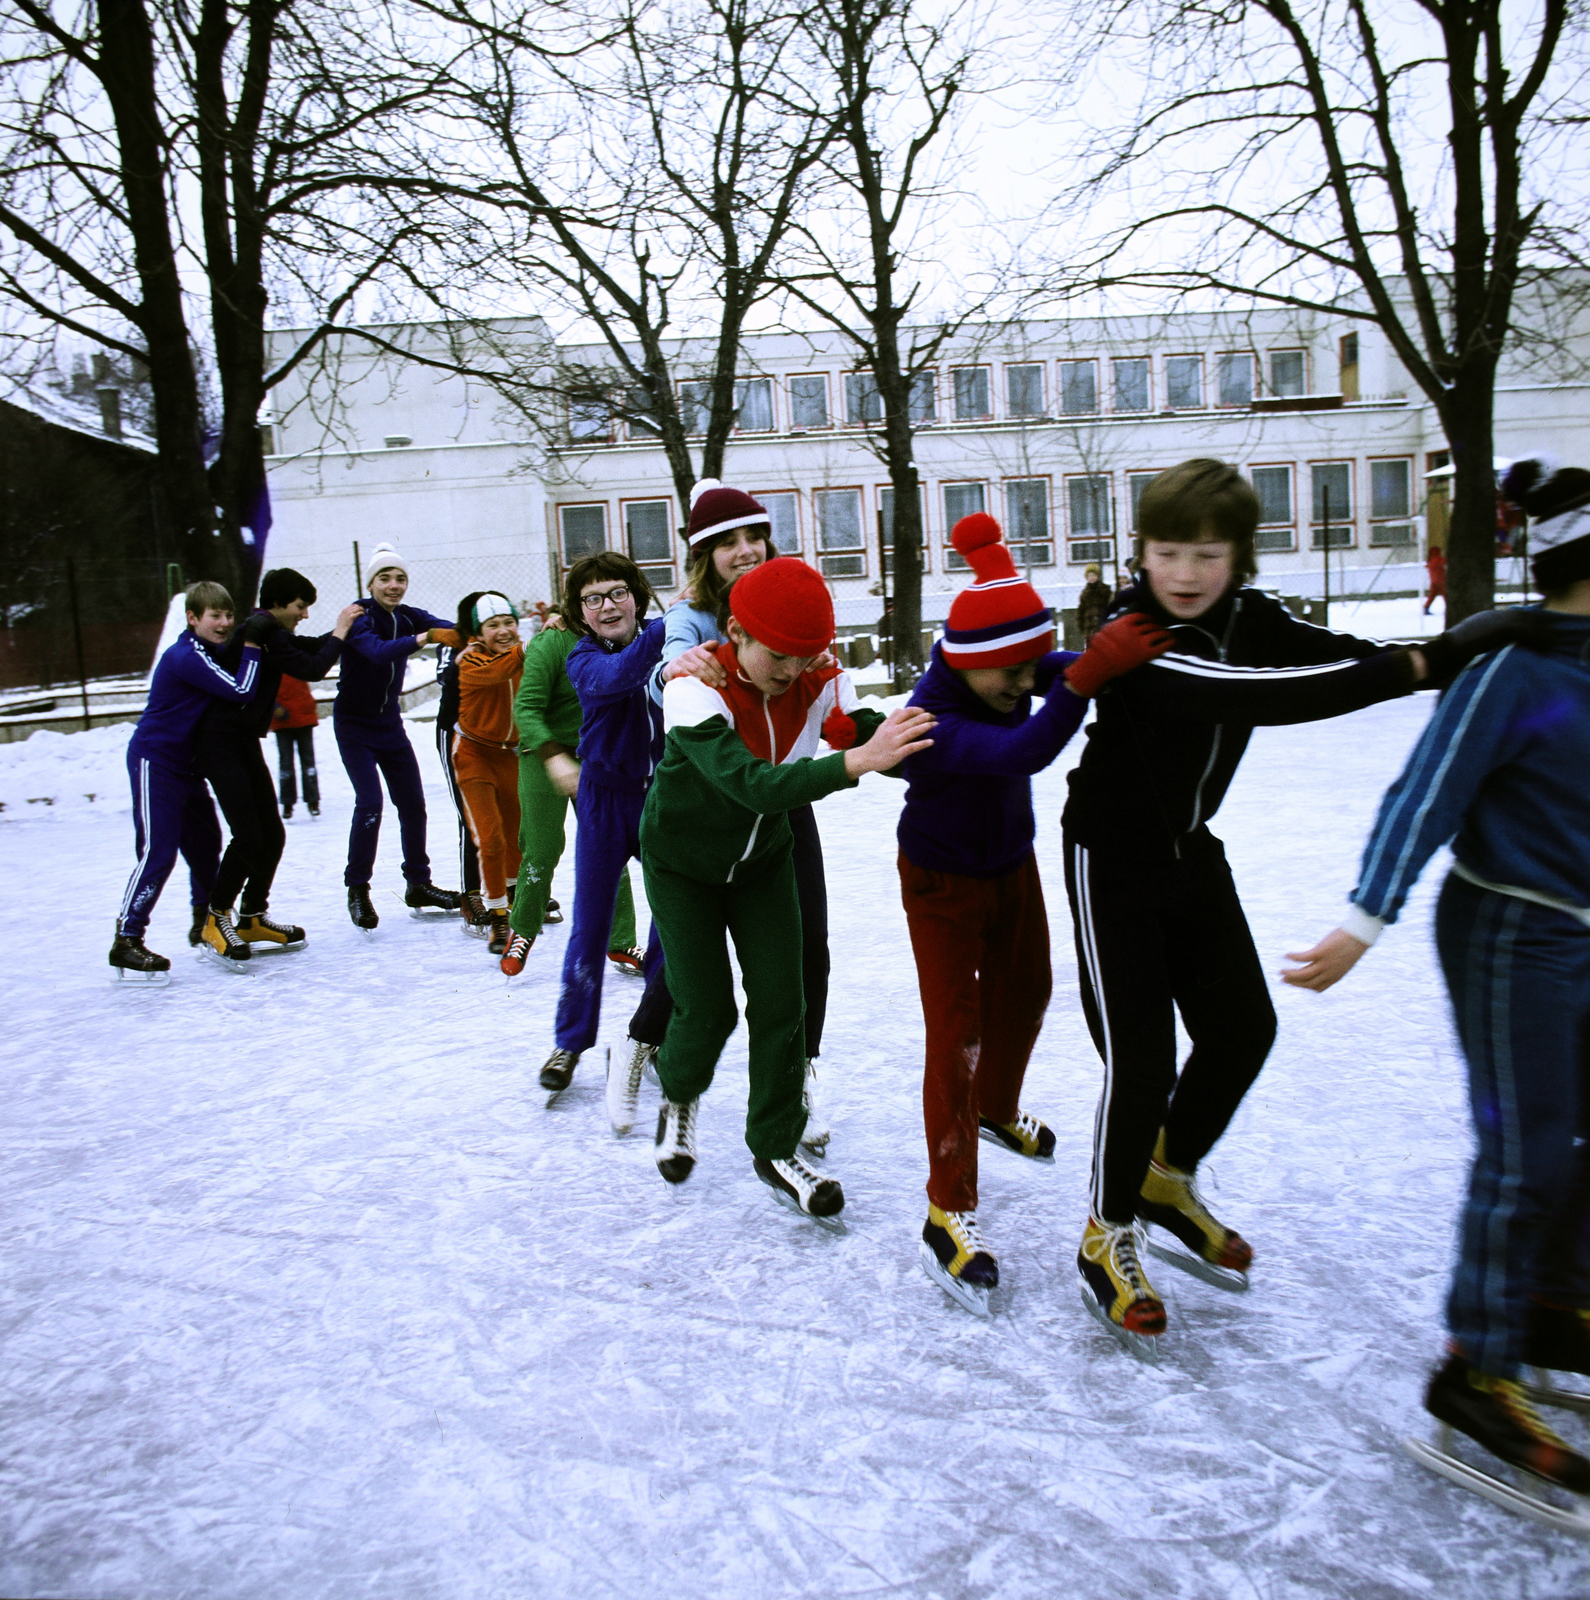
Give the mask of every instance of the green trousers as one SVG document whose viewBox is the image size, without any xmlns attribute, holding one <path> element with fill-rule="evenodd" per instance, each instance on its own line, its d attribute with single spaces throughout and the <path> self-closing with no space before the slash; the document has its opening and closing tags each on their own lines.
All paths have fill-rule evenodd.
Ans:
<svg viewBox="0 0 1590 1600">
<path fill-rule="evenodd" d="M 511 928 L 531 940 L 541 932 L 550 896 L 553 876 L 564 849 L 568 800 L 554 787 L 540 758 L 521 752 L 518 777 L 521 861 L 510 917 Z M 637 945 L 633 889 L 626 869 L 619 883 L 613 926 L 607 947 L 611 950 L 630 950 Z"/>
<path fill-rule="evenodd" d="M 674 1010 L 656 1066 L 665 1095 L 674 1103 L 696 1099 L 711 1085 L 718 1059 L 738 1020 L 726 935 L 733 938 L 744 984 L 749 1035 L 749 1099 L 745 1141 L 755 1157 L 779 1160 L 793 1156 L 806 1122 L 803 1100 L 805 1064 L 801 923 L 795 875 L 790 854 L 745 881 L 708 884 L 664 869 L 651 859 L 642 862 L 654 926 L 661 938 Z"/>
</svg>

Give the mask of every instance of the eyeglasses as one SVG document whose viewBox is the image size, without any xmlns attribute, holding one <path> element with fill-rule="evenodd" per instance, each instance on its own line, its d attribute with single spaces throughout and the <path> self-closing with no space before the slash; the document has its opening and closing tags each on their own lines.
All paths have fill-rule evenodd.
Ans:
<svg viewBox="0 0 1590 1600">
<path fill-rule="evenodd" d="M 630 597 L 631 591 L 627 585 L 619 584 L 605 591 L 593 592 L 581 596 L 581 606 L 588 611 L 598 611 L 609 604 L 620 605 Z"/>
</svg>

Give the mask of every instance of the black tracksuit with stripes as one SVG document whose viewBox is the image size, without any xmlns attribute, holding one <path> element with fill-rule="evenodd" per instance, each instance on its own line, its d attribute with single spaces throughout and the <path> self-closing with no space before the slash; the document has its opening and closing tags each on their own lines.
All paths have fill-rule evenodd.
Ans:
<svg viewBox="0 0 1590 1600">
<path fill-rule="evenodd" d="M 1106 1070 L 1095 1130 L 1092 1211 L 1102 1222 L 1130 1222 L 1157 1135 L 1165 1127 L 1169 1164 L 1191 1171 L 1220 1137 L 1267 1056 L 1277 1026 L 1266 980 L 1220 842 L 1206 826 L 1221 803 L 1255 726 L 1289 724 L 1339 715 L 1407 692 L 1414 686 L 1407 653 L 1304 623 L 1262 592 L 1241 587 L 1192 623 L 1170 617 L 1142 582 L 1118 597 L 1111 616 L 1141 610 L 1172 630 L 1173 650 L 1117 680 L 1101 692 L 1063 815 L 1067 886 L 1075 927 L 1084 1012 Z M 1193 1047 L 1177 1077 L 1173 1007 L 1179 1011 Z"/>
</svg>

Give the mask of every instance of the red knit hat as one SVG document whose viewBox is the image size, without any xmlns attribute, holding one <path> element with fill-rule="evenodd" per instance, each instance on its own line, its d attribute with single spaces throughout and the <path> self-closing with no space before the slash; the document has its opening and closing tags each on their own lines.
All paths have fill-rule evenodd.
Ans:
<svg viewBox="0 0 1590 1600">
<path fill-rule="evenodd" d="M 814 568 L 793 556 L 762 563 L 736 580 L 729 591 L 731 614 L 752 637 L 778 655 L 809 658 L 821 654 L 834 639 L 834 604 L 825 581 Z"/>
<path fill-rule="evenodd" d="M 702 540 L 741 527 L 762 523 L 771 537 L 770 516 L 767 509 L 742 490 L 726 486 L 716 479 L 706 478 L 697 481 L 690 493 L 690 514 L 686 532 L 687 542 L 692 548 Z"/>
<path fill-rule="evenodd" d="M 971 564 L 977 579 L 952 602 L 940 650 L 946 665 L 964 668 L 1009 667 L 1048 653 L 1055 647 L 1054 617 L 1035 589 L 1018 574 L 997 522 L 985 513 L 975 513 L 960 520 L 952 531 L 952 546 Z"/>
</svg>

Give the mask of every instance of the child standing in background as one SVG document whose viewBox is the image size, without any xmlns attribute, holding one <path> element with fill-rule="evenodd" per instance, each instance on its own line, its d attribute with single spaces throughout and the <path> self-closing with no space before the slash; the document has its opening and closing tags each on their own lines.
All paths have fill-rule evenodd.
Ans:
<svg viewBox="0 0 1590 1600">
<path fill-rule="evenodd" d="M 299 797 L 295 760 L 302 771 L 302 797 L 311 817 L 319 817 L 320 799 L 314 745 L 314 730 L 319 721 L 314 696 L 307 682 L 284 673 L 277 690 L 275 707 L 270 729 L 276 736 L 278 751 L 279 800 L 283 819 L 290 819 Z"/>
</svg>

